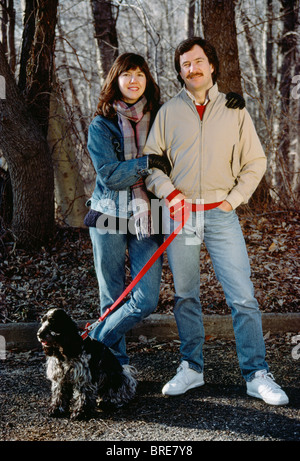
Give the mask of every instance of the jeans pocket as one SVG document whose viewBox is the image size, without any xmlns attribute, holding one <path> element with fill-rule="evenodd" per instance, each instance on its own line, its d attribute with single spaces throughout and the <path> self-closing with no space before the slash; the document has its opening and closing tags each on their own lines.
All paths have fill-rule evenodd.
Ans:
<svg viewBox="0 0 300 461">
<path fill-rule="evenodd" d="M 228 214 L 229 215 L 235 211 L 233 210 L 227 211 L 222 209 L 218 207 L 215 208 L 215 209 L 224 214 Z"/>
</svg>

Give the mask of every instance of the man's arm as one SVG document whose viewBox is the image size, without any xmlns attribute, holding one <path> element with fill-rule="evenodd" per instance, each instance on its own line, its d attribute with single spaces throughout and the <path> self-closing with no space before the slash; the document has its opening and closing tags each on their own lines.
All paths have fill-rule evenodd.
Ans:
<svg viewBox="0 0 300 461">
<path fill-rule="evenodd" d="M 162 156 L 167 158 L 172 168 L 172 163 L 167 154 L 167 149 L 164 132 L 165 125 L 164 120 L 164 112 L 161 108 L 155 119 L 147 139 L 145 147 L 143 151 L 145 155 L 149 155 L 153 154 Z M 154 168 L 151 174 L 146 178 L 145 182 L 147 189 L 159 198 L 165 198 L 175 190 L 171 180 L 172 172 L 169 177 L 160 170 Z"/>
<path fill-rule="evenodd" d="M 253 123 L 251 118 L 247 110 L 239 111 L 240 129 L 240 137 L 237 155 L 240 163 L 240 170 L 237 176 L 237 182 L 226 198 L 226 201 L 231 205 L 233 209 L 237 208 L 241 203 L 247 203 L 259 184 L 266 170 L 267 160 Z"/>
</svg>

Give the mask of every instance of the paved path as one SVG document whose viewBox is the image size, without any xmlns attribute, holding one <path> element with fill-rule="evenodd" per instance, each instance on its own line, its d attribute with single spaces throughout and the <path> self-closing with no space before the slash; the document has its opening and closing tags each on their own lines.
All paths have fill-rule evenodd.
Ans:
<svg viewBox="0 0 300 461">
<path fill-rule="evenodd" d="M 107 443 L 99 446 L 97 454 L 101 454 L 101 450 L 123 448 L 125 441 L 128 447 L 142 447 L 142 442 L 149 441 L 155 446 L 162 442 L 170 442 L 171 446 L 180 443 L 183 447 L 195 442 L 194 451 L 200 441 L 299 441 L 300 433 L 300 417 L 299 369 L 300 359 L 291 334 L 271 335 L 266 338 L 268 362 L 275 377 L 289 395 L 291 403 L 284 407 L 272 407 L 259 400 L 246 396 L 244 381 L 240 375 L 236 357 L 234 341 L 227 339 L 208 339 L 204 347 L 205 363 L 205 379 L 206 383 L 203 387 L 189 391 L 186 395 L 173 398 L 162 396 L 161 389 L 164 383 L 173 376 L 179 361 L 179 346 L 176 340 L 137 342 L 129 342 L 128 346 L 133 365 L 139 370 L 139 384 L 136 398 L 130 405 L 117 411 L 105 413 L 98 410 L 90 421 L 71 422 L 67 419 L 55 419 L 48 417 L 46 409 L 50 393 L 50 386 L 44 375 L 44 355 L 38 350 L 16 353 L 8 352 L 5 360 L 0 360 L 0 441 L 98 441 Z"/>
</svg>

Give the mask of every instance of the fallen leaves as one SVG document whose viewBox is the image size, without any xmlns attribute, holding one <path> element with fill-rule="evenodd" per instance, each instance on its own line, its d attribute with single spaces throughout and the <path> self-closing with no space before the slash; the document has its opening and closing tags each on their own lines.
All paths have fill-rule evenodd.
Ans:
<svg viewBox="0 0 300 461">
<path fill-rule="evenodd" d="M 0 322 L 36 321 L 49 307 L 61 307 L 67 309 L 75 319 L 96 318 L 99 313 L 99 292 L 94 270 L 92 250 L 89 235 L 86 229 L 60 229 L 50 247 L 30 254 L 11 246 L 11 252 L 7 246 L 0 256 Z M 299 312 L 299 232 L 298 213 L 271 213 L 263 216 L 240 217 L 240 219 L 247 246 L 252 272 L 252 278 L 255 290 L 262 312 Z M 201 301 L 204 314 L 226 314 L 230 312 L 226 304 L 222 289 L 214 273 L 209 255 L 203 245 L 200 262 L 201 280 Z M 159 303 L 156 313 L 173 313 L 174 289 L 173 278 L 169 268 L 167 258 L 165 253 Z M 127 261 L 126 282 L 130 282 L 129 265 Z"/>
</svg>

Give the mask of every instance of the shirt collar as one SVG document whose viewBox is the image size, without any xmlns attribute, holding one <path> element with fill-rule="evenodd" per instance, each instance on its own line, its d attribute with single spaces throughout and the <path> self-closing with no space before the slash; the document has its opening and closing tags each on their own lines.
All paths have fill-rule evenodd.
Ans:
<svg viewBox="0 0 300 461">
<path fill-rule="evenodd" d="M 202 104 L 197 103 L 194 96 L 193 95 L 186 87 L 185 85 L 184 88 L 184 89 L 191 100 L 197 105 L 202 105 L 206 106 L 209 101 L 209 97 L 207 93 L 204 103 Z"/>
</svg>

